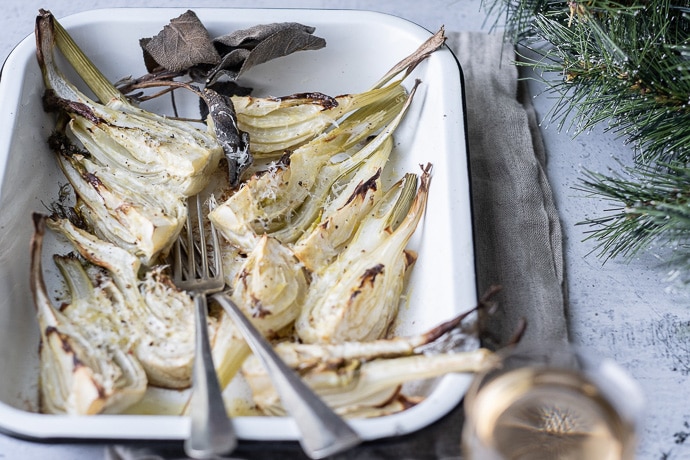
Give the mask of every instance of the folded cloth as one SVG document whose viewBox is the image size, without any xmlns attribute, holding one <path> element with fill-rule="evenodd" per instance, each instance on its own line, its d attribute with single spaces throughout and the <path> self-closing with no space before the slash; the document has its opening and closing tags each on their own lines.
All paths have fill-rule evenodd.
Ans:
<svg viewBox="0 0 690 460">
<path fill-rule="evenodd" d="M 449 32 L 447 44 L 457 55 L 464 75 L 467 124 L 473 204 L 478 288 L 480 294 L 496 283 L 503 287 L 496 298 L 499 307 L 483 325 L 486 336 L 485 344 L 497 347 L 507 343 L 516 332 L 521 319 L 525 319 L 527 325 L 522 342 L 566 341 L 567 332 L 564 308 L 562 251 L 560 224 L 544 169 L 545 155 L 534 112 L 526 93 L 520 89 L 513 48 L 498 35 Z M 461 458 L 460 433 L 463 421 L 462 404 L 440 420 L 419 431 L 402 437 L 367 443 L 348 452 L 335 456 L 333 460 L 450 460 Z M 252 443 L 243 442 L 231 458 L 253 460 L 307 459 L 296 442 Z M 185 458 L 181 448 L 169 445 L 165 447 L 116 446 L 108 448 L 106 460 L 156 460 Z"/>
<path fill-rule="evenodd" d="M 567 341 L 567 333 L 563 284 L 564 279 L 561 226 L 545 171 L 545 152 L 534 110 L 526 86 L 519 83 L 514 50 L 498 36 L 476 33 L 450 33 L 447 42 L 458 58 L 464 73 L 473 206 L 474 231 L 478 288 L 481 294 L 492 284 L 502 285 L 502 289 L 497 298 L 500 308 L 482 323 L 484 344 L 495 348 L 505 344 L 517 330 L 521 319 L 526 321 L 526 331 L 520 342 L 528 344 Z"/>
</svg>

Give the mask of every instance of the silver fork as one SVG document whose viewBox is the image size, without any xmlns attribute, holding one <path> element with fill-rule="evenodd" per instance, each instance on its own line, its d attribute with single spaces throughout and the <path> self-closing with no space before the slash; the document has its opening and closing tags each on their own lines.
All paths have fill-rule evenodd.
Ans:
<svg viewBox="0 0 690 460">
<path fill-rule="evenodd" d="M 283 404 L 294 420 L 301 434 L 300 443 L 306 455 L 313 459 L 320 459 L 344 451 L 362 442 L 360 436 L 309 388 L 296 373 L 285 364 L 270 344 L 223 291 L 224 285 L 219 242 L 215 228 L 211 224 L 211 244 L 213 251 L 214 267 L 209 267 L 200 202 L 198 195 L 195 201 L 190 200 L 190 212 L 187 225 L 187 237 L 178 241 L 175 252 L 174 269 L 174 281 L 177 286 L 193 292 L 197 311 L 197 347 L 208 360 L 206 370 L 202 367 L 205 360 L 195 358 L 194 377 L 194 391 L 191 408 L 192 422 L 191 436 L 185 442 L 186 454 L 193 458 L 206 458 L 231 451 L 237 442 L 225 412 L 216 375 L 211 361 L 206 324 L 206 293 L 215 293 L 213 297 L 233 320 L 254 353 L 266 368 Z M 195 213 L 199 237 L 196 246 L 191 221 Z M 181 252 L 188 253 L 186 268 L 182 261 Z M 201 263 L 194 262 L 195 252 L 201 255 Z M 177 272 L 187 273 L 186 280 L 177 276 Z M 203 270 L 200 275 L 194 275 L 197 265 Z M 208 384 L 196 378 L 202 373 Z M 215 405 L 212 401 L 215 394 L 219 399 Z"/>
<path fill-rule="evenodd" d="M 316 395 L 304 382 L 276 353 L 271 345 L 247 318 L 226 293 L 222 292 L 213 295 L 213 299 L 219 303 L 233 320 L 255 355 L 265 367 L 282 403 L 295 422 L 301 435 L 299 441 L 306 455 L 312 459 L 320 459 L 347 450 L 361 443 L 361 438 L 351 427 Z"/>
<path fill-rule="evenodd" d="M 173 280 L 177 287 L 192 293 L 195 306 L 195 355 L 193 367 L 193 382 L 190 409 L 191 428 L 189 437 L 184 442 L 185 453 L 191 458 L 200 459 L 212 458 L 231 452 L 237 445 L 237 438 L 223 402 L 222 393 L 213 362 L 209 340 L 207 322 L 207 295 L 222 291 L 225 285 L 218 239 L 215 229 L 211 224 L 211 244 L 213 248 L 213 265 L 209 261 L 204 226 L 204 215 L 201 209 L 201 199 L 198 195 L 188 200 L 188 214 L 186 228 L 186 234 L 179 237 L 174 247 Z M 192 225 L 195 218 L 196 226 Z"/>
</svg>

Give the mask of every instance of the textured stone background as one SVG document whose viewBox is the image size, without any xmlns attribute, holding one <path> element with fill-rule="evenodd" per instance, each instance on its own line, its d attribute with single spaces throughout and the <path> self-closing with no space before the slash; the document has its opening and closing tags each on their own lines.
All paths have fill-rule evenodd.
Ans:
<svg viewBox="0 0 690 460">
<path fill-rule="evenodd" d="M 576 225 L 587 217 L 600 215 L 609 205 L 575 191 L 584 169 L 604 172 L 609 168 L 619 169 L 619 163 L 630 163 L 633 151 L 613 134 L 604 132 L 603 127 L 574 138 L 544 121 L 542 131 L 548 159 L 548 172 L 563 225 L 570 326 L 573 341 L 615 359 L 639 381 L 648 400 L 638 452 L 641 459 L 675 459 L 690 458 L 690 440 L 684 441 L 690 433 L 690 399 L 688 395 L 688 374 L 690 370 L 690 313 L 688 290 L 671 280 L 672 273 L 660 264 L 664 254 L 673 249 L 657 248 L 629 261 L 615 260 L 604 263 L 592 254 L 593 243 L 584 241 L 588 227 Z M 443 23 L 447 30 L 489 30 L 485 12 L 481 10 L 481 0 L 429 0 L 422 2 L 412 0 L 352 1 L 280 0 L 224 1 L 198 0 L 187 2 L 155 0 L 80 0 L 64 1 L 10 0 L 4 2 L 0 22 L 0 57 L 3 61 L 19 41 L 32 33 L 35 16 L 39 8 L 49 9 L 58 17 L 93 8 L 139 6 L 225 7 L 283 7 L 361 9 L 380 11 L 402 17 L 434 31 Z M 103 458 L 103 445 L 52 445 L 27 442 L 0 435 L 0 458 L 15 460 L 32 458 L 87 459 Z M 546 120 L 553 101 L 543 94 L 543 85 L 535 81 L 529 85 L 539 117 Z"/>
</svg>

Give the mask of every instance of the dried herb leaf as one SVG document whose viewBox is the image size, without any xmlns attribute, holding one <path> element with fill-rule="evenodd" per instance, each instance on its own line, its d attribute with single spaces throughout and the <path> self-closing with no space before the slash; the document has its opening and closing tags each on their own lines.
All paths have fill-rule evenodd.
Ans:
<svg viewBox="0 0 690 460">
<path fill-rule="evenodd" d="M 229 98 L 233 96 L 250 96 L 254 88 L 239 85 L 236 81 L 219 81 L 212 85 L 207 85 L 206 88 L 210 89 L 222 96 Z M 202 120 L 205 120 L 209 114 L 208 106 L 205 100 L 202 97 L 199 102 L 199 110 Z"/>
<path fill-rule="evenodd" d="M 221 62 L 207 74 L 207 84 L 212 85 L 222 76 L 227 77 L 230 81 L 236 80 L 239 76 L 241 67 L 250 55 L 251 51 L 243 48 L 239 48 L 231 51 L 224 55 Z"/>
<path fill-rule="evenodd" d="M 261 42 L 276 33 L 286 30 L 298 30 L 308 34 L 312 34 L 316 28 L 292 22 L 285 22 L 283 23 L 273 23 L 257 25 L 244 29 L 238 30 L 214 39 L 214 44 L 218 47 L 224 46 L 230 49 L 241 48 L 252 49 Z M 223 54 L 222 47 L 220 53 Z"/>
<path fill-rule="evenodd" d="M 213 45 L 207 30 L 193 11 L 189 10 L 180 16 L 171 20 L 157 35 L 149 39 L 139 40 L 144 52 L 144 57 L 149 73 L 157 70 L 151 67 L 154 61 L 159 67 L 175 72 L 185 70 L 197 65 L 204 64 L 216 65 L 221 61 L 220 56 Z"/>
<path fill-rule="evenodd" d="M 250 28 L 237 31 L 217 38 L 213 41 L 223 58 L 219 64 L 208 74 L 208 81 L 210 85 L 223 75 L 233 81 L 252 67 L 276 58 L 283 57 L 298 51 L 315 50 L 325 47 L 326 41 L 322 38 L 312 35 L 316 28 L 296 23 L 288 22 L 286 23 L 274 23 L 254 26 Z"/>
<path fill-rule="evenodd" d="M 236 189 L 239 185 L 242 174 L 253 162 L 253 157 L 249 149 L 249 137 L 247 133 L 239 130 L 237 123 L 237 119 L 232 100 L 208 88 L 204 88 L 202 92 L 203 99 L 207 106 L 208 111 L 216 137 L 222 146 L 228 163 L 229 181 L 231 187 Z"/>
<path fill-rule="evenodd" d="M 172 20 L 154 37 L 140 39 L 140 45 L 144 52 L 145 65 L 151 75 L 140 79 L 130 79 L 122 86 L 130 89 L 158 86 L 188 87 L 201 97 L 200 110 L 202 118 L 208 120 L 225 152 L 229 169 L 229 182 L 232 187 L 238 187 L 243 173 L 254 161 L 249 148 L 249 135 L 238 128 L 236 115 L 229 95 L 248 95 L 252 90 L 234 83 L 242 73 L 259 64 L 303 50 L 315 50 L 325 47 L 325 39 L 312 35 L 316 28 L 292 22 L 264 24 L 236 31 L 211 40 L 208 31 L 193 11 L 189 10 Z M 194 82 L 203 83 L 204 88 L 200 90 L 172 79 L 185 74 Z M 222 81 L 217 81 L 222 77 L 228 77 Z M 161 80 L 157 75 L 165 75 Z"/>
<path fill-rule="evenodd" d="M 148 72 L 153 73 L 159 71 L 162 67 L 158 63 L 147 50 L 148 44 L 153 38 L 142 38 L 139 40 L 139 44 L 143 52 L 143 57 L 145 66 Z"/>
</svg>

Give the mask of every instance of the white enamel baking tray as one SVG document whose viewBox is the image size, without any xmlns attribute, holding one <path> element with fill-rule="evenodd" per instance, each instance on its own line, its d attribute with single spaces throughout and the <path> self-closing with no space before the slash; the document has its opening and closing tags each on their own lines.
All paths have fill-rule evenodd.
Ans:
<svg viewBox="0 0 690 460">
<path fill-rule="evenodd" d="M 56 198 L 59 185 L 65 183 L 45 142 L 53 126 L 51 117 L 43 112 L 41 104 L 43 85 L 36 59 L 33 33 L 18 45 L 4 64 L 0 80 L 0 305 L 0 430 L 22 437 L 42 439 L 184 439 L 189 428 L 188 417 L 157 415 L 118 415 L 79 417 L 38 414 L 37 357 L 39 335 L 29 288 L 29 246 L 32 211 L 45 211 L 45 205 Z M 475 306 L 476 292 L 461 71 L 451 51 L 444 47 L 419 66 L 408 80 L 410 86 L 415 78 L 423 80 L 410 112 L 396 134 L 396 147 L 390 170 L 393 179 L 407 172 L 419 172 L 419 165 L 430 161 L 434 167 L 428 211 L 409 246 L 420 254 L 410 279 L 408 297 L 401 307 L 397 330 L 401 334 L 420 332 Z M 294 21 L 317 27 L 315 33 L 328 41 L 324 50 L 303 52 L 253 68 L 242 80 L 259 96 L 314 91 L 335 95 L 366 90 L 392 66 L 430 36 L 431 32 L 397 17 L 362 11 L 276 9 L 198 9 L 194 10 L 213 36 L 260 23 Z M 52 11 L 80 45 L 110 80 L 146 73 L 137 39 L 155 35 L 168 21 L 187 10 L 178 8 L 130 9 L 95 10 L 61 18 L 59 10 Z M 366 440 L 411 433 L 441 418 L 461 401 L 471 376 L 448 375 L 417 387 L 427 397 L 422 403 L 401 413 L 377 418 L 352 420 L 353 427 Z M 245 440 L 292 440 L 299 436 L 291 417 L 236 417 L 237 434 Z M 45 266 L 46 276 L 50 279 L 54 271 Z"/>
</svg>

